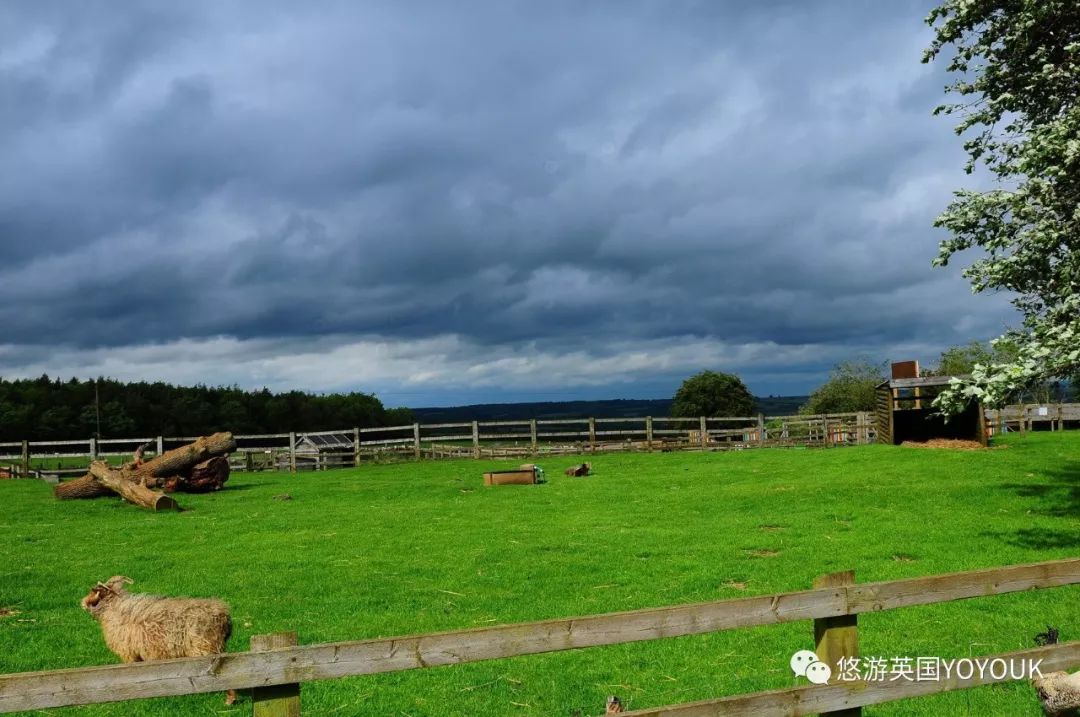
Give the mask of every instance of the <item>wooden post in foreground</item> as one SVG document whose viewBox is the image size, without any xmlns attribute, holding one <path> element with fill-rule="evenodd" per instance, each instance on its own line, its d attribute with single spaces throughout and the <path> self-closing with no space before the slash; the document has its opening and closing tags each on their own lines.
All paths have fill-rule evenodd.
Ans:
<svg viewBox="0 0 1080 717">
<path fill-rule="evenodd" d="M 859 657 L 857 615 L 844 615 L 835 617 L 814 619 L 815 653 L 820 660 L 830 667 L 833 677 L 831 683 L 835 682 L 840 672 L 839 662 L 841 658 Z M 813 582 L 813 588 L 822 588 L 854 585 L 854 571 L 843 571 L 818 577 Z M 821 713 L 822 717 L 860 717 L 862 712 L 860 707 L 851 708 Z"/>
<path fill-rule="evenodd" d="M 255 688 L 252 690 L 253 708 L 253 717 L 300 717 L 300 683 Z M 261 652 L 279 648 L 297 646 L 297 633 L 293 631 L 263 635 L 252 635 L 250 645 L 251 652 Z"/>
</svg>

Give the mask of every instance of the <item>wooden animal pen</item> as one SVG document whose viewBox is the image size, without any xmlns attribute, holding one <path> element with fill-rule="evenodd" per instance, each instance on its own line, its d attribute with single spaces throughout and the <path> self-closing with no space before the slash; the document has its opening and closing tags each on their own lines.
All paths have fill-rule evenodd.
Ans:
<svg viewBox="0 0 1080 717">
<path fill-rule="evenodd" d="M 922 442 L 937 438 L 971 440 L 987 445 L 985 413 L 981 404 L 973 400 L 962 413 L 947 420 L 933 407 L 933 399 L 955 378 L 950 376 L 919 376 L 918 362 L 893 363 L 893 378 L 876 386 L 876 402 L 875 419 L 877 442 L 896 446 L 906 441 Z"/>
<path fill-rule="evenodd" d="M 294 450 L 297 470 L 324 470 L 330 468 L 355 466 L 355 443 L 344 434 L 324 433 L 309 433 L 297 436 Z"/>
</svg>

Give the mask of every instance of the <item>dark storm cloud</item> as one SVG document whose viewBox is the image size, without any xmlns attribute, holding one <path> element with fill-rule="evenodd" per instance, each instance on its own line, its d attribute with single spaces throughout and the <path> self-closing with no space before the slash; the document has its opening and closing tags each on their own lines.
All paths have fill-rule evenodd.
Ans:
<svg viewBox="0 0 1080 717">
<path fill-rule="evenodd" d="M 937 345 L 986 336 L 1000 328 L 1001 302 L 969 299 L 962 279 L 928 267 L 938 240 L 929 223 L 962 180 L 960 149 L 946 122 L 929 117 L 945 79 L 919 63 L 926 2 L 736 3 L 129 3 L 121 14 L 110 4 L 27 2 L 0 7 L 0 281 L 0 325 L 10 350 L 0 353 L 0 370 L 28 371 L 48 362 L 26 359 L 25 347 L 63 346 L 72 351 L 230 338 L 293 350 L 292 338 L 415 342 L 442 335 L 512 353 L 527 343 L 567 353 L 588 337 L 599 356 L 636 341 L 697 340 L 739 345 L 817 346 L 801 365 L 818 365 L 845 350 Z"/>
</svg>

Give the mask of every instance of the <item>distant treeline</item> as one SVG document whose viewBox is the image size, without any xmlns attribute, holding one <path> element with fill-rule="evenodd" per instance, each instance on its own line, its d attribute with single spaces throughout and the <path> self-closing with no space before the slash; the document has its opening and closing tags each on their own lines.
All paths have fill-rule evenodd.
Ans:
<svg viewBox="0 0 1080 717">
<path fill-rule="evenodd" d="M 125 383 L 109 379 L 98 380 L 95 399 L 95 381 L 63 380 L 43 376 L 37 379 L 0 380 L 0 441 L 88 438 L 97 435 L 100 417 L 100 438 L 203 435 L 221 430 L 250 434 L 407 424 L 414 420 L 409 409 L 386 409 L 377 397 L 363 393 L 316 395 L 300 392 L 245 391 L 235 387 L 183 387 L 162 383 Z"/>
<path fill-rule="evenodd" d="M 449 407 L 415 408 L 411 411 L 421 423 L 506 420 L 549 419 L 564 418 L 669 416 L 673 399 L 615 399 L 610 400 L 492 404 L 483 404 Z M 755 397 L 755 412 L 770 415 L 792 415 L 797 413 L 800 406 L 807 401 L 808 396 L 795 396 L 777 397 Z"/>
</svg>

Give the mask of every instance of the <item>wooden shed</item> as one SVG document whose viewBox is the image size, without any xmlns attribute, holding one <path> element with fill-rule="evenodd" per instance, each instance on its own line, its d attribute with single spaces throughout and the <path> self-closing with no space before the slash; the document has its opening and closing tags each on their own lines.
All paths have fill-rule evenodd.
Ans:
<svg viewBox="0 0 1080 717">
<path fill-rule="evenodd" d="M 312 433 L 297 436 L 295 447 L 295 453 L 297 470 L 323 470 L 331 468 L 355 465 L 355 453 L 354 442 L 345 434 Z"/>
<path fill-rule="evenodd" d="M 972 401 L 963 412 L 946 421 L 932 405 L 934 397 L 955 378 L 951 376 L 919 376 L 918 362 L 893 363 L 893 378 L 876 386 L 875 423 L 877 442 L 896 446 L 906 441 L 921 442 L 937 438 L 972 440 L 987 445 L 985 413 L 980 402 Z"/>
</svg>

